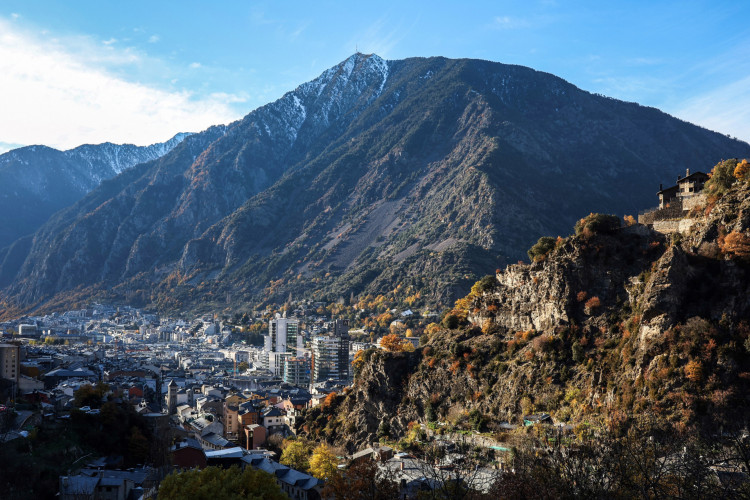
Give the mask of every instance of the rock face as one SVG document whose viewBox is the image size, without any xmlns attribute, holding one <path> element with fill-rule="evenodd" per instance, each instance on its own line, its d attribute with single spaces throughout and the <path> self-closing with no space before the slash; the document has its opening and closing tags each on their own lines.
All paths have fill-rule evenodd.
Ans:
<svg viewBox="0 0 750 500">
<path fill-rule="evenodd" d="M 180 133 L 168 141 L 143 147 L 126 144 L 121 145 L 109 143 L 94 145 L 83 145 L 65 152 L 43 146 L 31 146 L 19 148 L 0 155 L 0 248 L 6 247 L 20 237 L 32 234 L 55 212 L 76 202 L 102 182 L 115 176 L 137 164 L 153 160 L 165 155 L 190 134 Z"/>
<path fill-rule="evenodd" d="M 466 299 L 458 302 L 452 314 L 465 324 L 455 329 L 432 329 L 421 340 L 422 348 L 411 354 L 379 352 L 362 370 L 349 394 L 340 400 L 330 419 L 307 426 L 312 435 L 355 449 L 377 437 L 374 422 L 384 422 L 395 440 L 405 435 L 409 423 L 437 420 L 457 429 L 498 430 L 502 421 L 520 424 L 523 414 L 546 411 L 558 422 L 620 421 L 654 414 L 680 428 L 696 427 L 713 433 L 717 425 L 746 426 L 750 376 L 750 185 L 736 185 L 718 201 L 712 199 L 686 235 L 668 237 L 639 225 L 602 232 L 590 232 L 559 240 L 554 249 L 537 262 L 509 266 L 494 278 L 480 280 Z M 389 362 L 414 367 L 391 380 L 388 376 Z M 350 433 L 345 423 L 355 420 L 363 425 Z"/>
<path fill-rule="evenodd" d="M 437 58 L 385 61 L 374 55 L 357 54 L 230 126 L 194 135 L 162 158 L 122 173 L 54 217 L 33 235 L 6 250 L 0 273 L 6 306 L 23 309 L 64 307 L 96 297 L 166 310 L 237 308 L 251 301 L 276 301 L 311 293 L 330 298 L 365 293 L 380 294 L 402 285 L 418 293 L 432 306 L 449 305 L 472 281 L 499 263 L 515 262 L 541 234 L 564 234 L 577 218 L 591 210 L 621 214 L 633 213 L 652 204 L 653 195 L 643 186 L 654 186 L 687 167 L 698 170 L 727 155 L 750 155 L 750 146 L 672 118 L 656 110 L 587 93 L 554 76 L 526 68 L 482 61 Z"/>
</svg>

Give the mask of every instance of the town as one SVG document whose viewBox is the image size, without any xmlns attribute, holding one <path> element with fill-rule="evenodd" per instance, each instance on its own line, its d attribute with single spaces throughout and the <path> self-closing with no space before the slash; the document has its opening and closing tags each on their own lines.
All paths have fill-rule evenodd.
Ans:
<svg viewBox="0 0 750 500">
<path fill-rule="evenodd" d="M 371 328 L 350 328 L 350 319 L 332 317 L 331 310 L 346 314 L 346 306 L 304 302 L 229 318 L 206 315 L 189 320 L 161 317 L 127 306 L 95 304 L 83 309 L 35 317 L 31 316 L 0 324 L 0 372 L 2 376 L 2 411 L 7 421 L 0 436 L 4 442 L 24 442 L 39 426 L 57 428 L 78 424 L 93 425 L 106 414 L 106 401 L 127 404 L 148 423 L 150 452 L 124 457 L 118 454 L 73 452 L 68 459 L 76 464 L 58 478 L 60 498 L 99 498 L 105 492 L 113 498 L 150 498 L 156 495 L 159 481 L 173 470 L 203 468 L 208 465 L 253 467 L 273 474 L 282 490 L 292 498 L 320 499 L 325 481 L 281 464 L 282 446 L 292 440 L 303 426 L 303 413 L 346 391 L 353 378 L 352 363 L 359 351 L 376 348 L 414 350 L 419 344 L 419 334 L 437 315 L 432 312 L 390 309 L 358 322 Z M 426 478 L 425 469 L 433 467 L 386 444 L 376 443 L 347 457 L 352 461 L 377 457 L 384 468 L 396 475 L 404 491 L 418 491 L 437 482 L 443 473 L 439 466 Z M 493 468 L 473 471 L 487 487 L 493 482 Z M 449 439 L 441 438 L 441 446 L 453 446 Z M 376 300 L 382 311 L 384 300 Z M 132 449 L 132 435 L 126 440 Z"/>
</svg>

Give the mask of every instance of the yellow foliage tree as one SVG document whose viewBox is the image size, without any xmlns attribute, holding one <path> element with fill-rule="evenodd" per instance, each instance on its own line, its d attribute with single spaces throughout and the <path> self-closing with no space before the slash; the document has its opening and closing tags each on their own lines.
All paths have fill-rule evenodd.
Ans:
<svg viewBox="0 0 750 500">
<path fill-rule="evenodd" d="M 332 449 L 325 444 L 320 444 L 313 452 L 312 456 L 309 461 L 309 470 L 310 474 L 319 479 L 326 480 L 326 481 L 331 480 L 338 476 L 338 460 Z"/>
<path fill-rule="evenodd" d="M 413 344 L 409 341 L 394 334 L 390 334 L 383 337 L 380 341 L 380 345 L 386 350 L 392 352 L 404 352 L 409 351 L 409 352 L 414 350 Z"/>
<path fill-rule="evenodd" d="M 433 322 L 432 322 L 427 325 L 425 332 L 431 335 L 439 331 L 441 327 L 437 324 Z"/>
<path fill-rule="evenodd" d="M 308 446 L 301 441 L 294 440 L 287 443 L 283 451 L 279 462 L 296 470 L 304 472 L 309 468 L 309 458 L 310 451 Z"/>
</svg>

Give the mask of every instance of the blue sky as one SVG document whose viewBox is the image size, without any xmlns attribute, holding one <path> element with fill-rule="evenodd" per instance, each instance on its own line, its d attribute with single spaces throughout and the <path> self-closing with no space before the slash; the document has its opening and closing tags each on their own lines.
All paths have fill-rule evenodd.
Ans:
<svg viewBox="0 0 750 500">
<path fill-rule="evenodd" d="M 165 140 L 178 131 L 199 131 L 210 125 L 232 121 L 320 74 L 358 50 L 391 59 L 419 56 L 469 57 L 523 65 L 558 75 L 585 90 L 655 107 L 703 126 L 750 142 L 750 1 L 594 1 L 370 2 L 133 1 L 127 2 L 2 0 L 0 14 L 0 153 L 15 145 L 44 144 L 63 149 L 81 144 L 107 141 L 145 144 Z"/>
</svg>

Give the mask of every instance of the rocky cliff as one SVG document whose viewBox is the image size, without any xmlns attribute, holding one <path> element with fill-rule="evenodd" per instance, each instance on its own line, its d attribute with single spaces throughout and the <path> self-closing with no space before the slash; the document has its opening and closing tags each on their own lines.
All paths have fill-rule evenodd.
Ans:
<svg viewBox="0 0 750 500">
<path fill-rule="evenodd" d="M 686 234 L 664 235 L 639 225 L 619 228 L 598 224 L 596 215 L 585 218 L 578 226 L 578 235 L 558 239 L 553 248 L 530 264 L 516 264 L 479 281 L 443 320 L 443 324 L 428 326 L 416 353 L 370 353 L 349 393 L 338 400 L 329 420 L 308 422 L 311 434 L 355 449 L 376 438 L 383 424 L 393 440 L 404 436 L 410 422 L 438 421 L 454 429 L 500 430 L 502 421 L 520 424 L 524 414 L 547 411 L 557 423 L 623 422 L 650 414 L 678 428 L 714 432 L 717 426 L 747 426 L 750 363 L 750 185 L 740 181 L 720 198 L 715 197 L 693 214 L 697 221 Z"/>
</svg>

